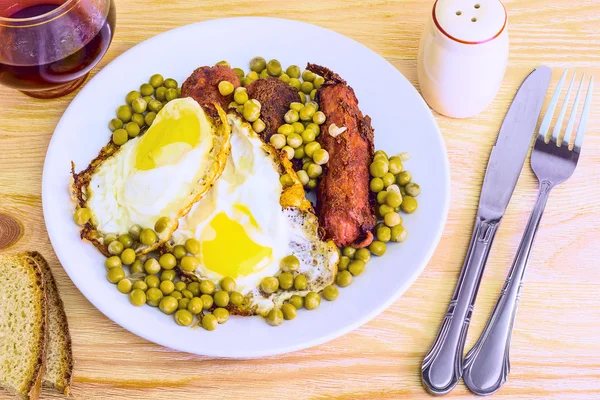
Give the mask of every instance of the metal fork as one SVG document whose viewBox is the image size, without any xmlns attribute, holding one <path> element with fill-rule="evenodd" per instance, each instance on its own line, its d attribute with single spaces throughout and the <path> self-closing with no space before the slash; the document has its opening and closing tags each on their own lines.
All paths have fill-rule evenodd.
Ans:
<svg viewBox="0 0 600 400">
<path fill-rule="evenodd" d="M 568 69 L 566 70 L 559 81 L 539 130 L 531 157 L 531 166 L 539 182 L 538 196 L 511 268 L 493 312 L 480 338 L 465 358 L 464 381 L 472 392 L 479 395 L 488 395 L 497 391 L 506 381 L 510 370 L 509 353 L 511 337 L 524 275 L 538 227 L 551 190 L 557 185 L 568 179 L 574 172 L 580 155 L 593 92 L 593 76 L 590 80 L 582 113 L 573 146 L 570 145 L 580 97 L 584 84 L 585 74 L 582 78 L 562 140 L 559 139 L 575 77 L 574 73 L 550 138 L 547 135 Z"/>
</svg>

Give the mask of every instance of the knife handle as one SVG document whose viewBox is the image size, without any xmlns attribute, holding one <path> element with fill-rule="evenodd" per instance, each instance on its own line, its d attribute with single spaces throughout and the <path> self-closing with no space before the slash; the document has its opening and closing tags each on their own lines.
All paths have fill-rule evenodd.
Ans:
<svg viewBox="0 0 600 400">
<path fill-rule="evenodd" d="M 422 367 L 422 378 L 424 385 L 429 392 L 435 395 L 442 395 L 451 391 L 461 378 L 463 371 L 463 352 L 474 303 L 488 255 L 499 224 L 500 220 L 486 220 L 478 216 L 475 223 L 475 227 L 465 261 L 454 293 L 447 312 L 437 337 L 431 349 L 424 359 Z"/>
</svg>

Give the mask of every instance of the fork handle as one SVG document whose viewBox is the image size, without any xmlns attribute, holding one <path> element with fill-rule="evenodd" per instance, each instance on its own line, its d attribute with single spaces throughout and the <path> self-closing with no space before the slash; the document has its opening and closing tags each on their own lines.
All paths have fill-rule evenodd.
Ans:
<svg viewBox="0 0 600 400">
<path fill-rule="evenodd" d="M 475 300 L 487 258 L 496 232 L 499 225 L 499 220 L 487 220 L 478 215 L 476 220 L 473 234 L 464 264 L 453 296 L 437 337 L 431 349 L 424 359 L 422 367 L 422 380 L 425 387 L 430 393 L 437 395 L 446 394 L 454 388 L 460 379 L 463 371 L 463 354 L 465 341 Z"/>
<path fill-rule="evenodd" d="M 490 395 L 497 391 L 506 382 L 510 369 L 509 352 L 511 337 L 524 275 L 535 237 L 553 184 L 548 181 L 541 181 L 537 199 L 516 254 L 514 261 L 491 316 L 479 339 L 467 355 L 465 359 L 464 378 L 465 383 L 472 392 L 479 395 Z"/>
</svg>

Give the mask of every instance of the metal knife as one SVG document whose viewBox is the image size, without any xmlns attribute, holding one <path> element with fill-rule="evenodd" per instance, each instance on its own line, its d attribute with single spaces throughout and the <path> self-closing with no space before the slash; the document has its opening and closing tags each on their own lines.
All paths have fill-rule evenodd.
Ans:
<svg viewBox="0 0 600 400">
<path fill-rule="evenodd" d="M 480 197 L 479 205 L 472 238 L 458 282 L 447 312 L 435 342 L 423 361 L 422 370 L 422 379 L 425 387 L 431 394 L 440 395 L 448 393 L 456 386 L 463 373 L 463 351 L 475 300 L 487 258 L 498 227 L 514 190 L 531 143 L 534 132 L 551 77 L 551 69 L 542 65 L 531 72 L 521 85 L 505 117 L 489 159 Z"/>
</svg>

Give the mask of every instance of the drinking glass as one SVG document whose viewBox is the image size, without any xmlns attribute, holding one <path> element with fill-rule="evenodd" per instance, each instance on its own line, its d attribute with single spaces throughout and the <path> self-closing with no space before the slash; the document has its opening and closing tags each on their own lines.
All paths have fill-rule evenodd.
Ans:
<svg viewBox="0 0 600 400">
<path fill-rule="evenodd" d="M 0 84 L 17 89 L 32 97 L 41 98 L 54 98 L 62 96 L 75 90 L 84 82 L 92 68 L 101 60 L 108 48 L 114 34 L 116 15 L 113 0 L 0 0 Z"/>
</svg>

